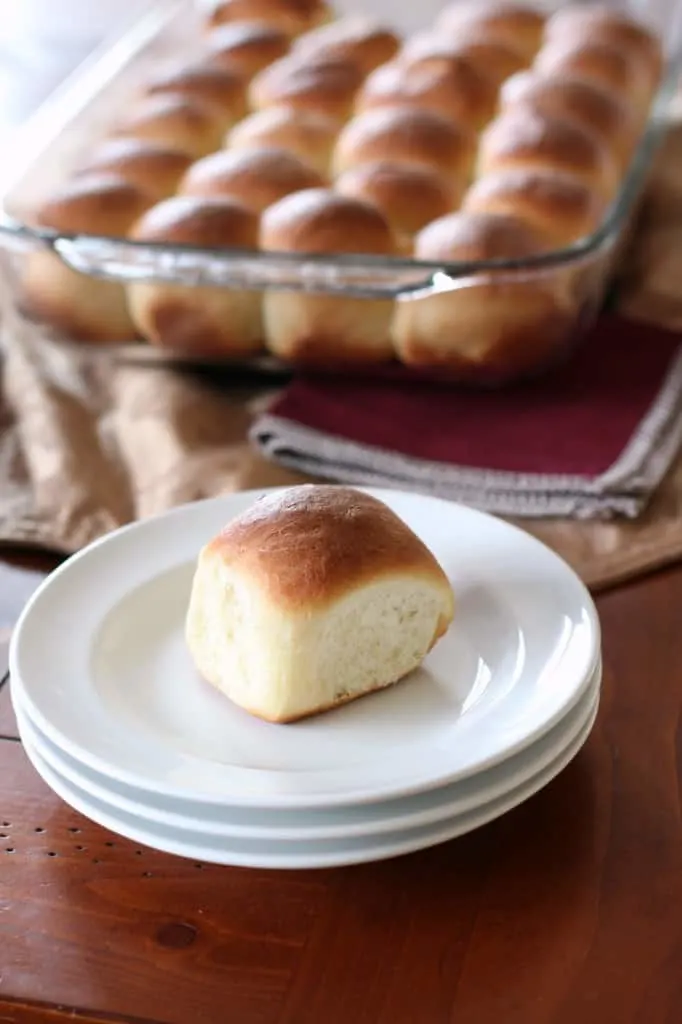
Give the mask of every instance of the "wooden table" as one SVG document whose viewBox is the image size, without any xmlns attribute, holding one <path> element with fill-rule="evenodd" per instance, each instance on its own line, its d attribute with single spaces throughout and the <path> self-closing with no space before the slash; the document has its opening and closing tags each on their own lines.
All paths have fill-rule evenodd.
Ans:
<svg viewBox="0 0 682 1024">
<path fill-rule="evenodd" d="M 678 1024 L 682 1019 L 682 742 L 679 725 L 682 702 L 682 568 L 628 586 L 600 598 L 606 665 L 603 703 L 593 735 L 574 763 L 542 793 L 498 822 L 441 847 L 392 861 L 341 870 L 295 873 L 238 870 L 199 864 L 143 849 L 86 821 L 55 798 L 30 767 L 18 740 L 5 683 L 0 696 L 0 1022 L 72 1021 L 183 1024 Z M 0 623 L 7 627 L 38 578 L 35 558 L 29 572 L 0 564 Z"/>
</svg>

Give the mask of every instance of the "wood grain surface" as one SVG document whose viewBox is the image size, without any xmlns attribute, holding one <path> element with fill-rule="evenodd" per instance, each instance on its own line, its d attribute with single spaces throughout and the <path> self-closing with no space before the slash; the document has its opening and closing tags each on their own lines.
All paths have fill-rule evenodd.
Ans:
<svg viewBox="0 0 682 1024">
<path fill-rule="evenodd" d="M 18 742 L 0 740 L 0 1023 L 29 1024 L 70 1020 L 166 1024 L 614 1024 L 679 1024 L 682 1019 L 682 824 L 680 810 L 682 666 L 682 571 L 677 569 L 601 597 L 606 667 L 603 702 L 594 734 L 575 762 L 540 795 L 494 824 L 444 846 L 392 861 L 342 870 L 296 873 L 237 870 L 197 864 L 139 847 L 92 824 L 62 804 L 35 775 Z"/>
</svg>

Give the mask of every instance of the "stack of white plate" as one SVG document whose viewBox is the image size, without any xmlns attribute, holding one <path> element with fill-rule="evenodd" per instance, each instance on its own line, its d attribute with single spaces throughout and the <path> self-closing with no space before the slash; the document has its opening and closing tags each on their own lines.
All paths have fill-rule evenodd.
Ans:
<svg viewBox="0 0 682 1024">
<path fill-rule="evenodd" d="M 185 648 L 182 628 L 198 549 L 259 495 L 247 493 L 201 502 L 116 532 L 72 558 L 46 581 L 28 605 L 15 632 L 11 652 L 12 696 L 26 752 L 45 782 L 72 807 L 104 826 L 139 843 L 198 860 L 235 865 L 281 868 L 323 867 L 386 858 L 452 839 L 500 816 L 546 785 L 576 755 L 590 733 L 598 708 L 601 676 L 600 631 L 594 606 L 582 583 L 557 556 L 526 534 L 494 518 L 437 499 L 391 491 L 373 490 L 426 542 L 450 576 L 459 602 L 454 624 L 418 671 L 397 686 L 295 725 L 270 725 L 243 712 L 197 677 Z"/>
</svg>

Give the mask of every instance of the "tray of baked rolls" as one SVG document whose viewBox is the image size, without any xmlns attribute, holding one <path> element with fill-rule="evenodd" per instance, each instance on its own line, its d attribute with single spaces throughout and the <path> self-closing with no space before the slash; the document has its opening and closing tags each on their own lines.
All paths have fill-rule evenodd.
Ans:
<svg viewBox="0 0 682 1024">
<path fill-rule="evenodd" d="M 678 4 L 659 5 L 658 20 L 646 17 L 650 5 L 552 4 L 490 0 L 355 3 L 351 0 L 219 0 L 211 5 L 163 0 L 149 5 L 136 20 L 86 62 L 19 133 L 1 175 L 0 241 L 10 255 L 22 315 L 42 324 L 52 336 L 127 356 L 280 371 L 304 366 L 322 372 L 424 375 L 463 381 L 507 383 L 540 372 L 568 356 L 600 308 L 634 217 L 680 70 Z"/>
</svg>

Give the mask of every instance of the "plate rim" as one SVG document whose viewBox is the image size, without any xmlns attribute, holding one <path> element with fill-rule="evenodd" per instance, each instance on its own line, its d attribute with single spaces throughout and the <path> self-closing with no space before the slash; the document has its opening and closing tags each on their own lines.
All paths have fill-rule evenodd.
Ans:
<svg viewBox="0 0 682 1024">
<path fill-rule="evenodd" d="M 447 791 L 460 785 L 456 783 L 424 792 L 416 797 L 442 790 L 443 799 L 426 813 L 415 811 L 401 816 L 398 808 L 393 816 L 381 820 L 379 828 L 374 827 L 371 819 L 356 823 L 340 822 L 334 825 L 314 826 L 310 824 L 283 828 L 258 826 L 252 829 L 245 825 L 225 827 L 226 822 L 202 822 L 200 817 L 171 812 L 166 815 L 144 817 L 147 821 L 184 832 L 202 828 L 206 834 L 224 838 L 300 841 L 348 837 L 376 836 L 399 829 L 408 829 L 434 824 L 454 815 L 472 812 L 479 803 L 473 796 L 457 801 L 456 796 L 449 800 Z M 45 756 L 45 741 L 53 746 L 21 708 L 15 708 L 20 735 L 27 734 L 29 742 L 41 755 L 49 767 L 63 776 L 67 783 L 76 785 L 94 798 L 133 815 L 142 816 L 154 811 L 153 804 L 120 798 L 119 794 L 107 794 L 104 776 L 100 785 L 78 775 L 78 769 L 57 764 L 60 752 L 48 750 Z M 600 663 L 582 699 L 568 712 L 566 717 L 578 712 L 578 704 L 582 705 L 575 721 L 569 726 L 568 735 L 562 735 L 538 762 L 532 762 L 529 771 L 518 768 L 511 786 L 498 784 L 484 789 L 483 804 L 500 798 L 507 792 L 521 785 L 555 759 L 578 735 L 600 697 L 603 671 Z M 292 809 L 292 813 L 307 814 L 314 818 L 316 808 L 305 810 Z M 507 760 L 530 754 L 532 746 Z M 342 812 L 353 811 L 354 806 L 349 806 L 336 809 Z M 151 800 L 156 794 L 148 792 L 146 796 Z M 386 802 L 399 804 L 403 798 Z M 495 767 L 500 769 L 508 763 L 502 762 Z M 558 729 L 564 723 L 560 722 L 553 729 Z M 181 797 L 191 806 L 192 801 Z M 268 810 L 259 811 L 267 816 Z"/>
<path fill-rule="evenodd" d="M 42 761 L 42 772 L 33 759 L 42 760 L 33 748 L 24 748 L 28 759 L 45 783 L 63 802 L 91 821 L 117 835 L 154 850 L 186 859 L 224 866 L 269 870 L 312 870 L 351 866 L 395 858 L 445 843 L 476 830 L 500 818 L 529 800 L 561 774 L 581 751 L 592 733 L 600 708 L 600 693 L 592 710 L 580 732 L 549 766 L 510 794 L 492 802 L 493 806 L 449 819 L 449 824 L 439 823 L 439 827 L 427 825 L 425 834 L 401 841 L 393 840 L 393 846 L 389 846 L 387 841 L 347 854 L 340 855 L 332 853 L 285 856 L 270 855 L 215 857 L 216 850 L 206 856 L 209 847 L 190 849 L 190 845 L 165 842 L 150 844 L 143 831 L 121 829 L 119 824 L 113 825 L 114 817 L 94 816 L 82 809 L 88 803 L 77 796 L 78 806 L 63 795 L 43 774 L 46 767 Z M 49 769 L 47 775 L 55 775 Z"/>
</svg>

